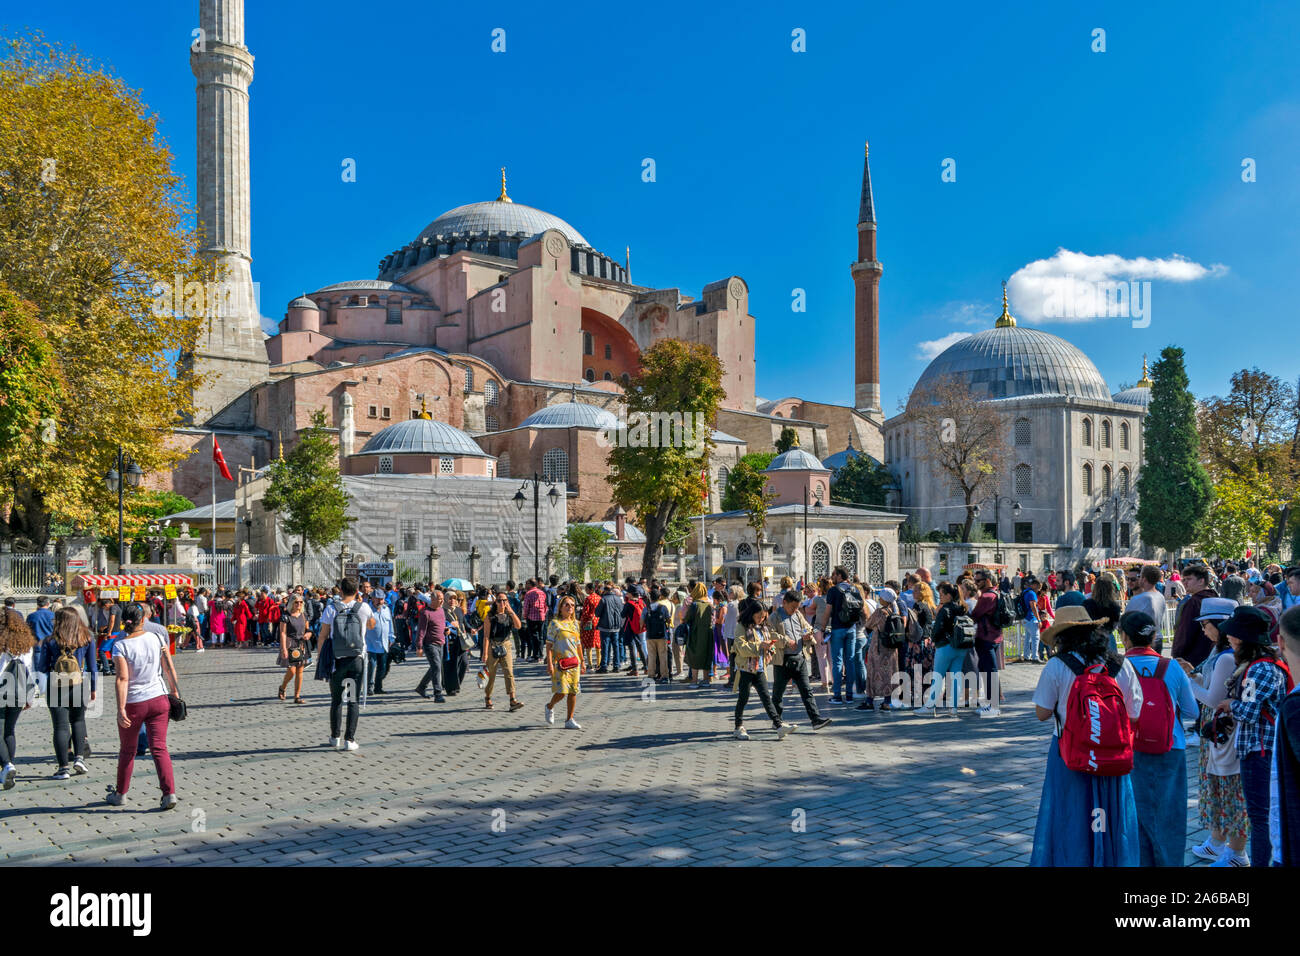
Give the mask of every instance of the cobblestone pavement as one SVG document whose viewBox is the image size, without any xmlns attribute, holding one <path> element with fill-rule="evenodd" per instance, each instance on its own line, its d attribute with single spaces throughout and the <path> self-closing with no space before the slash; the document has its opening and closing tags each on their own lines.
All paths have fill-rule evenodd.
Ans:
<svg viewBox="0 0 1300 956">
<path fill-rule="evenodd" d="M 392 693 L 371 700 L 360 722 L 358 753 L 328 751 L 328 688 L 309 680 L 304 706 L 274 699 L 280 674 L 271 651 L 218 650 L 176 658 L 190 718 L 168 730 L 181 806 L 162 813 L 152 760 L 137 761 L 126 807 L 110 808 L 101 798 L 114 777 L 116 737 L 111 680 L 103 716 L 90 720 L 90 775 L 54 782 L 49 714 L 34 707 L 17 724 L 19 783 L 0 795 L 0 858 L 9 863 L 318 865 L 329 863 L 711 865 L 1022 865 L 1028 861 L 1047 745 L 1046 728 L 1033 717 L 1030 695 L 1040 668 L 1013 664 L 1005 673 L 1006 707 L 1000 720 L 864 712 L 825 704 L 836 723 L 814 735 L 792 688 L 786 695 L 786 716 L 800 724 L 796 733 L 778 743 L 756 699 L 750 700 L 747 743 L 731 738 L 732 693 L 676 684 L 645 700 L 639 682 L 627 676 L 587 675 L 578 702 L 579 732 L 541 721 L 550 686 L 542 665 L 520 665 L 522 710 L 510 714 L 499 688 L 496 711 L 486 712 L 471 679 L 462 693 L 441 706 L 413 694 L 423 665 L 395 665 L 387 683 Z M 1204 838 L 1196 818 L 1195 750 L 1189 750 L 1189 845 Z"/>
</svg>

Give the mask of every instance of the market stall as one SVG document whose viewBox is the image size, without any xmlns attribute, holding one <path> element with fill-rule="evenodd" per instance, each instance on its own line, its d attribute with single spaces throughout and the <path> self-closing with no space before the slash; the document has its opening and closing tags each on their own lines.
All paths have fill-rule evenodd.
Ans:
<svg viewBox="0 0 1300 956">
<path fill-rule="evenodd" d="M 89 611 L 102 597 L 108 597 L 121 604 L 150 601 L 152 595 L 161 596 L 162 615 L 158 621 L 168 630 L 170 641 L 170 652 L 175 655 L 177 636 L 186 632 L 185 621 L 172 621 L 172 604 L 181 593 L 194 590 L 194 582 L 189 575 L 177 573 L 143 573 L 139 574 L 83 574 L 73 578 L 73 587 Z M 109 634 L 109 639 L 100 650 L 101 661 L 111 660 L 112 644 L 121 634 Z"/>
<path fill-rule="evenodd" d="M 1101 567 L 1113 567 L 1136 568 L 1149 565 L 1154 566 L 1158 566 L 1160 562 L 1153 560 L 1143 559 L 1135 557 L 1115 557 L 1104 559 L 1097 564 Z"/>
</svg>

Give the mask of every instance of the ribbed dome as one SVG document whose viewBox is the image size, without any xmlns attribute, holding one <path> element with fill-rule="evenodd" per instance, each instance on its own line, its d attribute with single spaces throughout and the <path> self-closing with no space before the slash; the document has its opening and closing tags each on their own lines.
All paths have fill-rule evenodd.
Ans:
<svg viewBox="0 0 1300 956">
<path fill-rule="evenodd" d="M 304 295 L 296 298 L 289 304 L 288 308 L 292 309 L 299 308 L 311 309 L 319 311 L 319 306 L 312 300 Z"/>
<path fill-rule="evenodd" d="M 1110 392 L 1095 365 L 1080 349 L 1061 338 L 1033 328 L 1006 326 L 987 330 L 957 341 L 933 360 L 918 379 L 916 389 L 920 390 L 950 376 L 968 382 L 979 400 L 1044 395 L 1072 396 L 1089 399 L 1110 400 Z"/>
<path fill-rule="evenodd" d="M 530 415 L 521 423 L 521 427 L 546 428 L 557 428 L 578 427 L 604 429 L 618 429 L 618 420 L 613 414 L 596 406 L 577 402 L 567 402 L 547 406 Z"/>
<path fill-rule="evenodd" d="M 1143 386 L 1136 386 L 1114 394 L 1111 400 L 1121 403 L 1138 406 L 1145 409 L 1151 402 L 1152 388 Z"/>
<path fill-rule="evenodd" d="M 797 446 L 783 453 L 776 456 L 765 470 L 767 472 L 786 470 L 805 470 L 822 471 L 829 470 L 815 457 Z"/>
<path fill-rule="evenodd" d="M 370 438 L 358 454 L 409 454 L 454 455 L 473 457 L 489 457 L 466 433 L 447 424 L 430 419 L 417 418 L 387 426 Z"/>
<path fill-rule="evenodd" d="M 363 279 L 361 280 L 350 280 L 329 285 L 317 291 L 322 292 L 353 290 L 368 290 L 406 292 L 416 294 L 421 294 L 418 290 L 399 283 L 377 279 Z"/>
<path fill-rule="evenodd" d="M 493 235 L 503 232 L 509 235 L 521 234 L 530 237 L 549 229 L 555 229 L 562 233 L 571 244 L 586 246 L 590 245 L 584 237 L 568 223 L 556 216 L 517 202 L 494 200 L 467 204 L 445 212 L 427 226 L 420 234 L 417 241 L 436 236 L 467 235 Z"/>
</svg>

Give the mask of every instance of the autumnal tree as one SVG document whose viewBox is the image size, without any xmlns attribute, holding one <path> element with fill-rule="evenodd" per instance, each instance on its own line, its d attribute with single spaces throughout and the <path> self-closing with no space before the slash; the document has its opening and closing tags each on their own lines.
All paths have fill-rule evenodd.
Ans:
<svg viewBox="0 0 1300 956">
<path fill-rule="evenodd" d="M 288 455 L 277 459 L 269 467 L 269 484 L 261 503 L 267 511 L 279 512 L 280 525 L 286 534 L 300 537 L 303 554 L 309 547 L 321 548 L 337 540 L 356 519 L 346 514 L 350 499 L 345 489 L 337 467 L 337 450 L 327 429 L 327 421 L 323 411 L 317 410 L 312 415 L 310 427 L 302 432 L 298 442 Z"/>
<path fill-rule="evenodd" d="M 569 524 L 562 536 L 553 545 L 557 566 L 567 569 L 569 578 L 579 581 L 606 580 L 613 574 L 614 547 L 610 543 L 610 534 L 600 526 L 592 524 Z"/>
<path fill-rule="evenodd" d="M 9 40 L 0 61 L 0 284 L 30 304 L 37 319 L 26 331 L 32 342 L 16 375 L 26 379 L 39 372 L 60 395 L 53 414 L 52 442 L 31 433 L 32 381 L 18 392 L 20 440 L 0 453 L 11 466 L 0 499 L 9 516 L 7 532 L 45 542 L 52 517 L 91 524 L 109 519 L 117 504 L 102 482 L 120 443 L 126 455 L 148 473 L 164 472 L 188 453 L 167 439 L 191 406 L 192 375 L 177 368 L 176 355 L 194 343 L 204 318 L 154 310 L 157 283 L 212 278 L 196 255 L 197 238 L 187 225 L 182 181 L 172 170 L 172 157 L 139 94 L 103 70 L 36 37 Z"/>
<path fill-rule="evenodd" d="M 1136 488 L 1138 496 L 1137 518 L 1143 539 L 1148 543 L 1172 553 L 1192 543 L 1212 497 L 1211 480 L 1201 462 L 1195 402 L 1190 392 L 1181 347 L 1167 346 L 1151 370 L 1152 394 L 1144 424 L 1145 463 L 1140 473 Z"/>
<path fill-rule="evenodd" d="M 1241 475 L 1231 474 L 1214 485 L 1214 496 L 1197 532 L 1196 541 L 1203 554 L 1234 560 L 1243 557 L 1247 550 L 1264 542 L 1275 523 L 1278 501 L 1270 497 L 1266 483 L 1259 475 Z"/>
<path fill-rule="evenodd" d="M 711 427 L 725 392 L 722 386 L 723 364 L 706 345 L 666 338 L 642 353 L 640 370 L 625 391 L 629 424 L 638 415 L 673 416 L 690 430 L 686 441 L 676 443 L 623 441 L 609 452 L 610 482 L 614 498 L 635 513 L 646 537 L 641 576 L 653 578 L 663 553 L 666 533 L 679 513 L 688 516 L 699 511 L 706 486 L 708 462 L 714 446 Z M 627 437 L 635 437 L 631 427 Z"/>
<path fill-rule="evenodd" d="M 963 541 L 969 541 L 978 503 L 997 491 L 999 477 L 1005 469 L 1010 452 L 1005 436 L 1006 426 L 1002 417 L 988 401 L 980 401 L 969 385 L 957 376 L 945 376 L 913 389 L 907 400 L 904 416 L 915 443 L 917 461 L 930 461 L 931 475 L 939 494 L 956 489 L 965 507 L 965 519 L 962 534 Z"/>
<path fill-rule="evenodd" d="M 767 480 L 764 472 L 776 455 L 770 452 L 753 452 L 742 456 L 728 474 L 727 483 L 721 499 L 721 507 L 723 511 L 740 511 L 747 510 L 747 503 L 766 486 Z"/>
</svg>

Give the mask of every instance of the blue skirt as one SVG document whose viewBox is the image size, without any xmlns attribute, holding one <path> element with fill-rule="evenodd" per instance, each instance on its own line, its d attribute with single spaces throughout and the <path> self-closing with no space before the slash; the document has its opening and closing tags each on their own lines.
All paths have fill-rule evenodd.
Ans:
<svg viewBox="0 0 1300 956">
<path fill-rule="evenodd" d="M 1182 749 L 1172 749 L 1164 754 L 1135 753 L 1133 770 L 1130 776 L 1139 822 L 1140 866 L 1184 866 L 1187 837 L 1187 789 L 1186 752 Z"/>
<path fill-rule="evenodd" d="M 1139 866 L 1138 823 L 1130 776 L 1102 777 L 1067 769 L 1059 753 L 1058 737 L 1050 739 L 1044 783 L 1038 812 L 1030 866 Z"/>
</svg>

